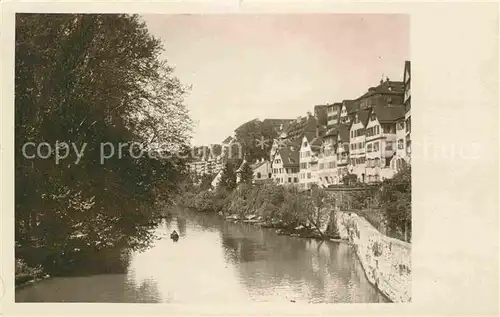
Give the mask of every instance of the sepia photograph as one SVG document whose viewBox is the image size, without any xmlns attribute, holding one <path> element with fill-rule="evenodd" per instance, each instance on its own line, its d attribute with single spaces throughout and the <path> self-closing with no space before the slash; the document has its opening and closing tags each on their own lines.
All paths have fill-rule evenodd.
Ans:
<svg viewBox="0 0 500 317">
<path fill-rule="evenodd" d="M 211 304 L 280 303 L 287 304 L 412 303 L 412 160 L 410 19 L 408 14 L 313 13 L 295 14 L 166 14 L 16 13 L 15 18 L 15 302 L 35 302 Z"/>
</svg>

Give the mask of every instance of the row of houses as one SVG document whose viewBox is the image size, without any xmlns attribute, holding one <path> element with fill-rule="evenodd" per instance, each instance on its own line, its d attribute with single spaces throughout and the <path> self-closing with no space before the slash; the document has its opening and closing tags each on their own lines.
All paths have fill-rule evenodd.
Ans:
<svg viewBox="0 0 500 317">
<path fill-rule="evenodd" d="M 411 62 L 406 60 L 403 70 L 403 81 L 392 81 L 388 78 L 381 80 L 377 86 L 371 87 L 360 97 L 324 105 L 316 105 L 313 112 L 294 120 L 276 119 L 272 122 L 277 124 L 278 137 L 273 142 L 269 155 L 269 159 L 252 162 L 251 166 L 254 172 L 254 183 L 272 181 L 278 184 L 293 184 L 305 190 L 316 184 L 322 187 L 333 185 L 342 184 L 346 175 L 356 175 L 358 181 L 365 183 L 379 182 L 386 178 L 390 178 L 405 165 L 411 163 Z M 190 168 L 198 174 L 210 173 L 219 174 L 212 184 L 216 186 L 224 161 L 223 156 L 231 147 L 234 137 L 228 137 L 222 144 L 219 155 L 192 163 Z"/>
<path fill-rule="evenodd" d="M 214 175 L 220 172 L 223 168 L 225 162 L 225 158 L 234 140 L 233 136 L 229 136 L 219 144 L 212 144 L 209 146 L 202 146 L 194 148 L 191 157 L 192 161 L 187 164 L 191 173 L 196 175 L 201 176 L 208 174 L 210 175 Z"/>
<path fill-rule="evenodd" d="M 269 162 L 259 164 L 254 171 L 254 182 L 269 178 L 278 184 L 294 184 L 303 189 L 308 189 L 314 184 L 324 187 L 343 183 L 344 176 L 351 174 L 356 175 L 358 181 L 365 183 L 379 182 L 386 178 L 390 178 L 405 165 L 411 163 L 411 73 L 410 62 L 406 61 L 404 67 L 403 81 L 381 80 L 378 86 L 369 88 L 367 92 L 357 99 L 316 106 L 314 110 L 314 115 L 310 114 L 305 118 L 297 118 L 296 124 L 304 123 L 300 131 L 291 130 L 285 131 L 275 140 L 271 150 Z M 268 174 L 263 173 L 264 170 L 271 170 Z"/>
</svg>

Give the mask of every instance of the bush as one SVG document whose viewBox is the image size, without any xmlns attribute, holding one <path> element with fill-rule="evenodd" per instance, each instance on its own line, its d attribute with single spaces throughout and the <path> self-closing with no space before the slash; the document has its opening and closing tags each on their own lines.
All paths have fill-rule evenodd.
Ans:
<svg viewBox="0 0 500 317">
<path fill-rule="evenodd" d="M 383 180 L 381 192 L 381 201 L 388 228 L 396 235 L 400 233 L 404 241 L 411 241 L 411 166 L 406 166 L 391 179 Z"/>
<path fill-rule="evenodd" d="M 196 195 L 194 204 L 196 210 L 203 212 L 215 211 L 214 208 L 214 200 L 215 196 L 213 192 L 206 190 L 208 191 L 203 191 L 199 193 Z"/>
<path fill-rule="evenodd" d="M 41 266 L 34 267 L 30 267 L 21 259 L 16 259 L 15 264 L 15 275 L 29 275 L 34 277 L 38 276 L 42 273 L 42 269 Z"/>
</svg>

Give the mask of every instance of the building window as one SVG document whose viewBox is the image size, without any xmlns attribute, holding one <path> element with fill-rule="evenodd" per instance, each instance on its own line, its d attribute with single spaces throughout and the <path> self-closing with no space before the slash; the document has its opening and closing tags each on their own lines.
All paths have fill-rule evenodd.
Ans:
<svg viewBox="0 0 500 317">
<path fill-rule="evenodd" d="M 260 179 L 261 178 L 261 174 L 259 171 L 257 174 L 257 179 Z"/>
<path fill-rule="evenodd" d="M 292 178 L 290 176 L 288 179 L 288 183 L 291 183 L 292 182 Z"/>
<path fill-rule="evenodd" d="M 374 128 L 376 128 L 375 131 L 375 135 L 378 135 L 380 132 L 380 128 L 379 130 L 380 126 L 378 125 Z"/>
<path fill-rule="evenodd" d="M 368 143 L 370 144 L 367 144 L 367 152 L 372 152 L 372 148 L 373 144 L 372 143 Z"/>
<path fill-rule="evenodd" d="M 379 151 L 379 142 L 378 141 L 374 143 L 374 147 L 373 151 Z"/>
<path fill-rule="evenodd" d="M 411 117 L 409 117 L 406 121 L 406 132 L 409 133 L 411 132 Z"/>
<path fill-rule="evenodd" d="M 307 179 L 311 179 L 311 173 L 307 173 Z"/>
<path fill-rule="evenodd" d="M 376 120 L 376 116 L 375 113 L 372 113 L 370 117 L 370 121 L 375 121 Z"/>
<path fill-rule="evenodd" d="M 299 181 L 297 177 L 294 177 L 294 183 L 297 183 Z"/>
</svg>

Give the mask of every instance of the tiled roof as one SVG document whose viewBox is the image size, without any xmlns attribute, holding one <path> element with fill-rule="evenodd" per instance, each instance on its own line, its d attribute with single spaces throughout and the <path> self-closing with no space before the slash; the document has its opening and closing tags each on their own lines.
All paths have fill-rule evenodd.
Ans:
<svg viewBox="0 0 500 317">
<path fill-rule="evenodd" d="M 366 109 L 365 110 L 361 110 L 357 112 L 358 117 L 361 122 L 363 125 L 364 127 L 367 124 L 370 112 L 370 110 Z"/>
<path fill-rule="evenodd" d="M 304 133 L 304 135 L 307 139 L 313 152 L 319 152 L 321 149 L 323 143 L 321 137 L 318 137 L 316 133 L 317 132 L 308 132 Z"/>
<path fill-rule="evenodd" d="M 250 165 L 253 171 L 254 170 L 258 168 L 267 163 L 268 163 L 268 161 L 264 161 L 262 162 L 257 162 L 251 165 Z"/>
<path fill-rule="evenodd" d="M 368 91 L 356 100 L 361 100 L 376 94 L 402 94 L 403 92 L 403 82 L 395 81 L 384 81 L 377 86 L 375 87 L 370 87 Z"/>
<path fill-rule="evenodd" d="M 317 120 L 314 116 L 312 116 L 303 119 L 300 123 L 295 122 L 291 123 L 287 130 L 288 136 L 295 139 L 296 138 L 302 139 L 305 133 L 312 133 L 316 134 L 316 128 L 319 127 L 319 132 L 321 133 L 325 132 L 326 128 L 322 125 L 318 125 Z"/>
<path fill-rule="evenodd" d="M 346 107 L 346 110 L 348 114 L 351 114 L 359 110 L 360 108 L 360 103 L 355 100 L 344 100 L 343 103 Z"/>
<path fill-rule="evenodd" d="M 377 118 L 380 123 L 391 123 L 396 121 L 399 119 L 404 118 L 405 114 L 405 107 L 402 105 L 389 105 L 391 106 L 385 105 L 387 106 L 380 105 L 376 105 L 372 108 Z"/>
<path fill-rule="evenodd" d="M 279 150 L 279 153 L 283 162 L 283 166 L 286 167 L 294 167 L 299 166 L 299 148 L 291 146 L 287 146 L 282 148 Z"/>
</svg>

